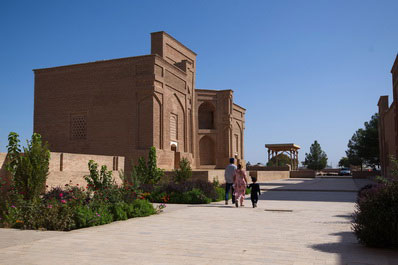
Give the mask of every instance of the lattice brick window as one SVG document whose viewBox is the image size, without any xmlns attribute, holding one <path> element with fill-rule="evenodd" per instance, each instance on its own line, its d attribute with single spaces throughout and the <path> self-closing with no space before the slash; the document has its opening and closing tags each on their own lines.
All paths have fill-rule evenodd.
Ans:
<svg viewBox="0 0 398 265">
<path fill-rule="evenodd" d="M 71 132 L 70 130 L 71 136 L 71 140 L 83 140 L 87 138 L 87 123 L 86 114 L 72 114 L 71 117 L 71 128 L 70 126 Z"/>
</svg>

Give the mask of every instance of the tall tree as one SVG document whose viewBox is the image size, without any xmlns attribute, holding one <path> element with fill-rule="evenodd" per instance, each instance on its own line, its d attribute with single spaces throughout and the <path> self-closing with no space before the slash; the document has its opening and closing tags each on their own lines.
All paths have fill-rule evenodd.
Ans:
<svg viewBox="0 0 398 265">
<path fill-rule="evenodd" d="M 338 165 L 339 167 L 343 167 L 347 168 L 350 167 L 350 162 L 348 158 L 349 157 L 342 157 L 339 162 Z"/>
<path fill-rule="evenodd" d="M 322 150 L 320 144 L 319 144 L 316 139 L 313 144 L 312 144 L 310 148 L 310 152 L 305 154 L 305 161 L 302 163 L 307 166 L 307 168 L 315 170 L 321 170 L 325 168 L 327 164 L 327 160 L 328 160 L 326 153 Z"/>
<path fill-rule="evenodd" d="M 364 127 L 357 130 L 349 141 L 348 144 L 348 149 L 346 153 L 351 165 L 358 165 L 362 167 L 363 164 L 375 168 L 380 165 L 379 156 L 378 121 L 379 117 L 377 113 L 371 117 L 369 122 L 364 122 Z"/>
</svg>

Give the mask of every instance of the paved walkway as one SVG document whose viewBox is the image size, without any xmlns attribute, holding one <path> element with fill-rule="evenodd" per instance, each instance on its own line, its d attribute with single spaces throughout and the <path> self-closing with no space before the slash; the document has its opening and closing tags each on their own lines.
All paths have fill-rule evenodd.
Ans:
<svg viewBox="0 0 398 265">
<path fill-rule="evenodd" d="M 359 187 L 352 179 L 324 181 L 324 179 L 302 180 L 285 180 L 279 183 L 297 183 L 278 186 L 301 187 L 302 190 L 286 191 L 270 190 L 263 193 L 257 209 L 249 207 L 250 201 L 246 201 L 246 208 L 236 208 L 218 203 L 207 205 L 169 205 L 164 213 L 149 217 L 132 219 L 107 225 L 66 232 L 23 231 L 8 229 L 0 229 L 0 264 L 222 264 L 292 264 L 296 265 L 343 264 L 357 265 L 362 264 L 398 264 L 398 251 L 365 248 L 358 244 L 350 228 L 350 216 L 354 209 L 355 192 L 320 192 L 326 184 L 333 190 L 341 186 Z"/>
</svg>

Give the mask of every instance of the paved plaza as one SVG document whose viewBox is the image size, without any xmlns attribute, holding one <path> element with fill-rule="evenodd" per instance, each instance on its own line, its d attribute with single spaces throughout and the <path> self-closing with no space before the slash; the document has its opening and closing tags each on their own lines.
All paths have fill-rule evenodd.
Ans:
<svg viewBox="0 0 398 265">
<path fill-rule="evenodd" d="M 263 193 L 257 209 L 250 208 L 250 200 L 246 200 L 244 208 L 236 208 L 231 205 L 226 206 L 221 202 L 208 205 L 168 205 L 165 211 L 161 214 L 143 218 L 137 218 L 101 226 L 67 232 L 25 231 L 10 229 L 0 229 L 0 264 L 290 264 L 299 265 L 344 264 L 354 265 L 367 264 L 381 265 L 388 264 L 398 264 L 398 251 L 366 248 L 358 244 L 350 228 L 351 215 L 354 210 L 355 192 L 359 187 L 366 184 L 366 180 L 353 180 L 349 178 L 318 178 L 314 179 L 289 179 L 266 182 L 262 184 Z"/>
</svg>

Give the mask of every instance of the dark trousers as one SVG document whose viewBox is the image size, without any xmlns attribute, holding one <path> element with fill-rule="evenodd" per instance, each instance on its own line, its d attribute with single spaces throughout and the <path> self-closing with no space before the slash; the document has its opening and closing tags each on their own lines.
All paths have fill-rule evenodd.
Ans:
<svg viewBox="0 0 398 265">
<path fill-rule="evenodd" d="M 258 196 L 256 195 L 251 195 L 251 200 L 253 205 L 254 204 L 256 203 L 257 205 L 258 200 Z"/>
<path fill-rule="evenodd" d="M 225 200 L 228 201 L 229 197 L 229 192 L 231 189 L 232 195 L 232 203 L 235 203 L 235 199 L 234 192 L 233 183 L 226 183 L 225 190 Z"/>
</svg>

